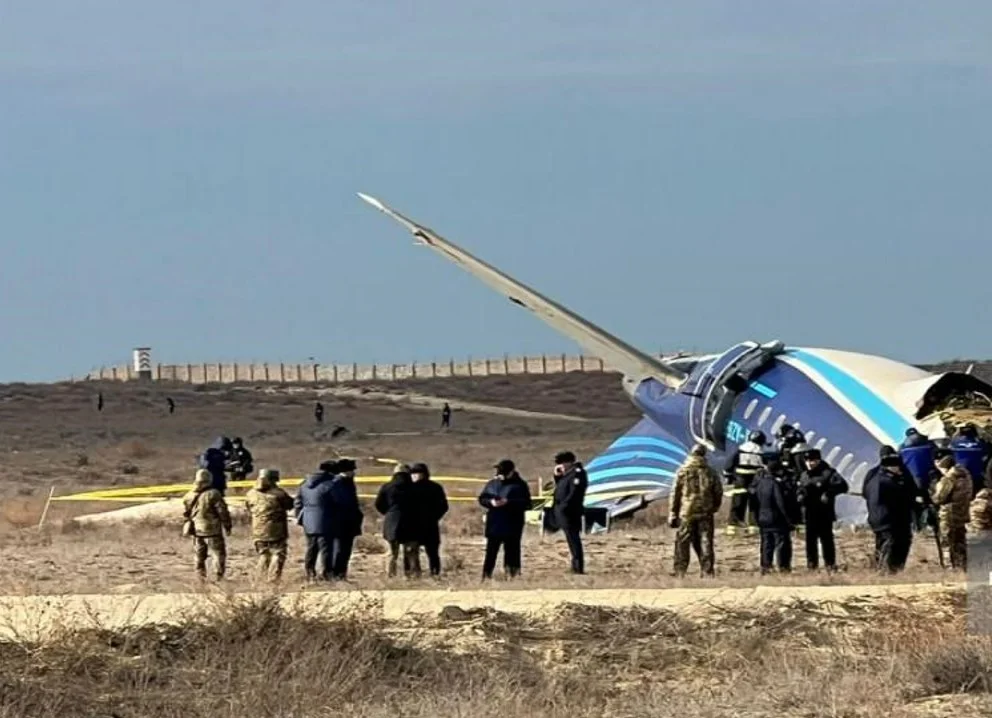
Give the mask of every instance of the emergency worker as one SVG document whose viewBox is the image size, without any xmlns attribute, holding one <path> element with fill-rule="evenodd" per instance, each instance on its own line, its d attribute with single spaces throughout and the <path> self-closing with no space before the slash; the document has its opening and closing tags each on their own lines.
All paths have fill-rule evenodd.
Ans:
<svg viewBox="0 0 992 718">
<path fill-rule="evenodd" d="M 345 458 L 336 462 L 335 477 L 331 484 L 329 500 L 333 518 L 332 530 L 330 535 L 331 573 L 332 580 L 346 580 L 355 539 L 362 533 L 363 514 L 359 501 L 355 479 L 357 464 L 353 459 Z"/>
<path fill-rule="evenodd" d="M 294 500 L 281 488 L 277 485 L 280 477 L 279 472 L 273 469 L 264 469 L 259 472 L 254 487 L 246 493 L 245 507 L 251 519 L 251 533 L 254 546 L 258 559 L 258 572 L 260 577 L 270 577 L 277 582 L 281 577 L 287 556 L 288 532 L 288 512 L 294 507 Z"/>
<path fill-rule="evenodd" d="M 521 570 L 521 545 L 526 513 L 531 508 L 531 495 L 528 485 L 519 475 L 512 460 L 504 459 L 495 464 L 495 476 L 484 487 L 478 498 L 479 504 L 486 509 L 485 528 L 486 547 L 482 576 L 483 580 L 491 579 L 499 552 L 502 547 L 506 575 L 511 578 L 518 576 Z"/>
<path fill-rule="evenodd" d="M 967 565 L 966 527 L 970 517 L 970 506 L 972 499 L 973 481 L 965 467 L 958 465 L 952 457 L 944 457 L 937 464 L 937 468 L 941 473 L 941 477 L 933 488 L 933 503 L 938 509 L 938 518 L 942 547 L 949 552 L 950 563 L 952 568 L 965 570 Z"/>
<path fill-rule="evenodd" d="M 757 507 L 757 521 L 760 533 L 760 565 L 762 574 L 768 573 L 776 562 L 780 572 L 790 572 L 792 563 L 792 532 L 796 525 L 799 509 L 786 466 L 778 453 L 772 453 L 767 458 L 767 463 L 758 473 L 754 482 L 754 490 Z"/>
<path fill-rule="evenodd" d="M 390 545 L 390 553 L 387 574 L 390 578 L 396 575 L 398 563 L 402 552 L 403 572 L 406 578 L 418 577 L 421 573 L 418 538 L 418 520 L 413 492 L 410 466 L 406 464 L 398 464 L 394 469 L 391 480 L 380 488 L 375 501 L 375 508 L 383 517 L 383 536 Z"/>
<path fill-rule="evenodd" d="M 960 428 L 950 444 L 950 448 L 953 453 L 956 464 L 966 470 L 972 478 L 973 484 L 973 496 L 983 487 L 985 470 L 989 456 L 989 448 L 979 436 L 976 424 L 968 423 Z"/>
<path fill-rule="evenodd" d="M 763 466 L 767 440 L 763 432 L 754 430 L 749 436 L 747 441 L 739 446 L 732 456 L 724 471 L 725 481 L 733 486 L 727 527 L 726 531 L 728 535 L 735 535 L 737 531 L 745 526 L 745 522 L 753 524 L 756 511 L 752 485 L 757 474 Z"/>
<path fill-rule="evenodd" d="M 225 535 L 229 536 L 232 529 L 232 522 L 227 505 L 221 492 L 213 487 L 213 478 L 207 470 L 201 469 L 196 472 L 194 488 L 183 497 L 184 519 L 190 525 L 194 546 L 196 572 L 203 578 L 206 576 L 206 562 L 209 554 L 213 561 L 215 577 L 219 580 L 225 576 L 227 557 Z"/>
<path fill-rule="evenodd" d="M 899 451 L 902 460 L 922 492 L 929 492 L 930 484 L 935 468 L 935 444 L 925 435 L 911 427 L 905 431 L 905 439 L 901 445 Z"/>
<path fill-rule="evenodd" d="M 549 528 L 552 532 L 558 528 L 565 536 L 571 557 L 571 573 L 576 574 L 584 574 L 584 554 L 581 535 L 583 527 L 584 501 L 589 479 L 584 468 L 571 451 L 563 451 L 554 456 L 554 477 L 555 483 Z"/>
<path fill-rule="evenodd" d="M 714 576 L 714 517 L 722 502 L 723 490 L 720 476 L 706 463 L 706 446 L 698 444 L 692 448 L 689 456 L 677 471 L 672 485 L 669 518 L 669 526 L 676 530 L 674 545 L 674 575 L 681 577 L 686 574 L 690 559 L 690 547 L 695 553 L 703 576 Z"/>
<path fill-rule="evenodd" d="M 868 471 L 861 490 L 867 506 L 869 524 L 875 534 L 875 568 L 893 573 L 904 570 L 912 542 L 912 526 L 915 507 L 921 498 L 915 482 L 904 466 L 900 457 L 892 446 L 882 446 L 879 451 L 880 463 Z"/>
<path fill-rule="evenodd" d="M 799 480 L 798 499 L 804 514 L 807 567 L 813 571 L 819 567 L 819 555 L 822 548 L 824 566 L 829 571 L 836 571 L 836 553 L 833 526 L 836 520 L 835 502 L 837 496 L 848 492 L 849 486 L 842 476 L 822 459 L 820 450 L 812 449 L 805 454 L 805 469 Z"/>
<path fill-rule="evenodd" d="M 317 473 L 309 475 L 301 486 L 294 502 L 295 513 L 306 538 L 306 548 L 304 560 L 305 572 L 307 580 L 330 580 L 333 536 L 334 532 L 331 493 L 331 485 L 335 478 L 337 463 L 333 461 L 326 461 L 321 463 Z"/>
<path fill-rule="evenodd" d="M 439 523 L 448 511 L 449 507 L 445 491 L 442 485 L 432 480 L 428 466 L 423 463 L 415 463 L 411 468 L 412 488 L 417 514 L 417 543 L 424 548 L 428 560 L 430 575 L 434 577 L 440 576 L 441 566 L 439 549 L 441 540 Z"/>
</svg>

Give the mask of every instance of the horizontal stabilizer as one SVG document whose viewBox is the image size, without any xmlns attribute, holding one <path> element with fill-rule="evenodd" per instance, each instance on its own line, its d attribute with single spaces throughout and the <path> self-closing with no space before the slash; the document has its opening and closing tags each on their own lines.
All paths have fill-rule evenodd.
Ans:
<svg viewBox="0 0 992 718">
<path fill-rule="evenodd" d="M 685 373 L 639 350 L 479 259 L 430 230 L 392 209 L 374 197 L 358 193 L 361 199 L 404 226 L 419 240 L 505 296 L 512 302 L 531 311 L 547 324 L 572 339 L 612 368 L 635 380 L 653 378 L 673 388 L 680 386 L 686 378 Z"/>
</svg>

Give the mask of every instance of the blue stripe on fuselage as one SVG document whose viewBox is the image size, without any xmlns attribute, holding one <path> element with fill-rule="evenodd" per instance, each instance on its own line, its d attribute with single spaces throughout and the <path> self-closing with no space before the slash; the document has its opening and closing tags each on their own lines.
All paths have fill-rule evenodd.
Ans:
<svg viewBox="0 0 992 718">
<path fill-rule="evenodd" d="M 592 471 L 594 467 L 627 461 L 634 459 L 640 459 L 672 464 L 676 466 L 681 465 L 682 460 L 662 453 L 651 450 L 642 450 L 638 451 L 626 451 L 614 452 L 608 451 L 598 456 L 586 466 L 587 471 Z"/>
<path fill-rule="evenodd" d="M 786 353 L 822 375 L 834 388 L 859 409 L 874 423 L 881 429 L 894 444 L 901 442 L 906 429 L 910 426 L 909 421 L 884 400 L 857 379 L 832 363 L 820 357 L 799 349 L 790 349 Z"/>
</svg>

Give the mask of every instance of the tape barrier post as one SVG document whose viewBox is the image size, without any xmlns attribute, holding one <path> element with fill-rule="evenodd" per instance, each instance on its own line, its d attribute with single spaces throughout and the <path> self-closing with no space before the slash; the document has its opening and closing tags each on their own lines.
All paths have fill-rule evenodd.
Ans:
<svg viewBox="0 0 992 718">
<path fill-rule="evenodd" d="M 38 531 L 42 528 L 46 518 L 52 501 L 54 496 L 55 487 L 56 486 L 52 485 L 42 513 L 38 525 Z"/>
</svg>

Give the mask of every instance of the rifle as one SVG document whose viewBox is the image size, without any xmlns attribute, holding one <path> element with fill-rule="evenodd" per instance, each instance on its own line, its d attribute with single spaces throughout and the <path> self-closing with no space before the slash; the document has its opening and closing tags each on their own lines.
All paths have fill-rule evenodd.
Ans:
<svg viewBox="0 0 992 718">
<path fill-rule="evenodd" d="M 926 524 L 932 528 L 941 568 L 945 568 L 945 565 L 939 528 L 939 516 L 935 508 L 932 505 L 927 507 L 927 515 Z"/>
</svg>

